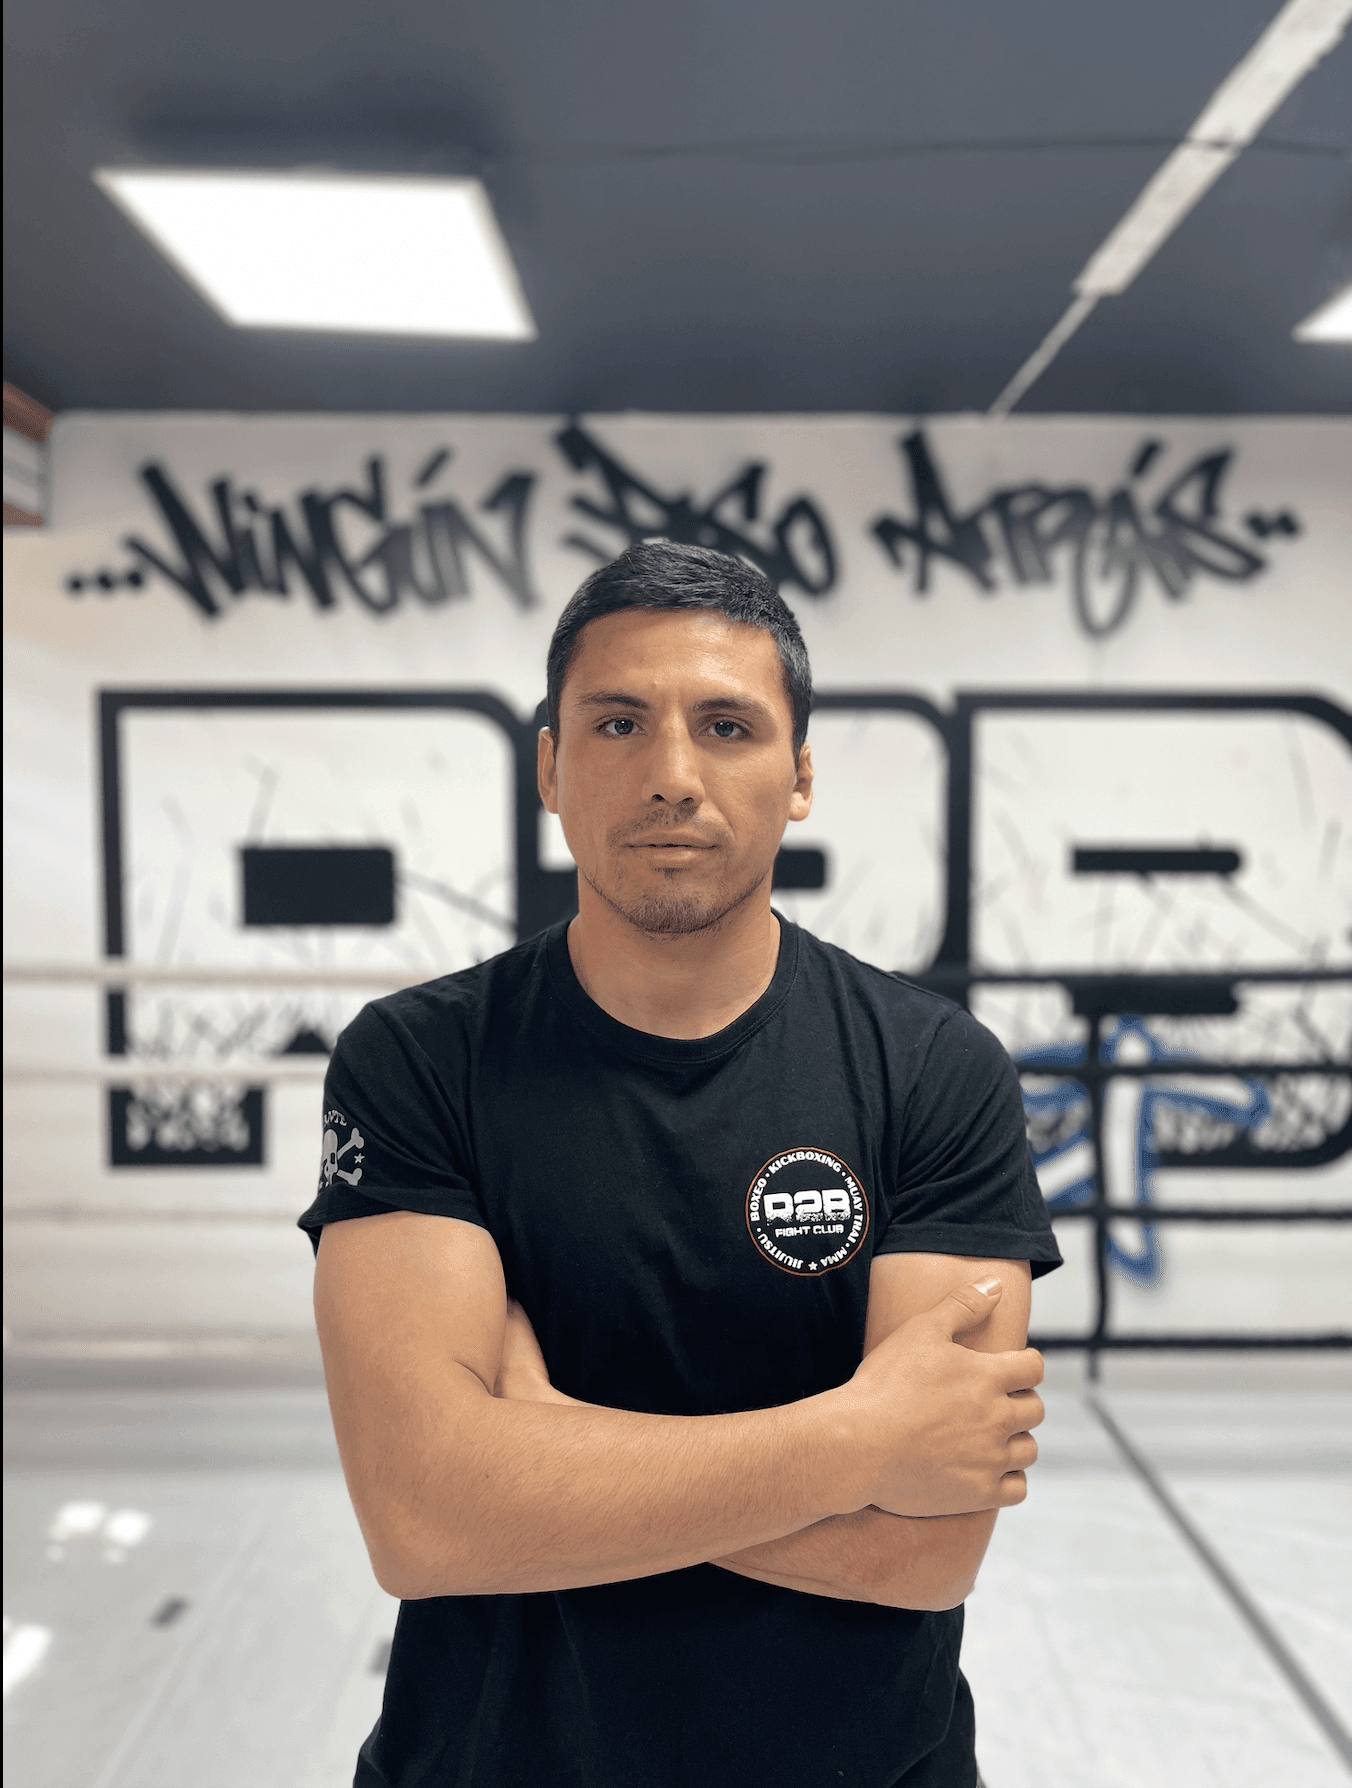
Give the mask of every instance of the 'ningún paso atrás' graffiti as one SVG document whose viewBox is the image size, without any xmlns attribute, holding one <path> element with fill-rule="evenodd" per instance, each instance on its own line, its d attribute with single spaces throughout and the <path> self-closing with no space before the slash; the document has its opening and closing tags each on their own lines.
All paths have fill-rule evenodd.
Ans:
<svg viewBox="0 0 1352 1788">
<path fill-rule="evenodd" d="M 197 510 L 162 461 L 149 461 L 138 474 L 168 541 L 130 533 L 122 541 L 132 565 L 67 578 L 70 594 L 142 590 L 158 578 L 174 588 L 205 618 L 217 618 L 242 597 L 306 595 L 321 614 L 348 602 L 379 616 L 406 604 L 447 605 L 493 585 L 523 610 L 543 605 L 529 555 L 538 471 L 510 469 L 476 500 L 428 492 L 454 456 L 445 446 L 428 455 L 413 479 L 411 514 L 396 515 L 384 455 L 368 455 L 360 482 L 327 490 L 308 485 L 289 502 L 269 503 L 230 473 L 212 479 Z M 1222 492 L 1234 450 L 1224 447 L 1198 455 L 1149 499 L 1141 484 L 1168 448 L 1151 438 L 1137 447 L 1122 483 L 1103 496 L 1082 483 L 1055 485 L 1036 480 L 996 487 L 966 512 L 956 508 L 925 432 L 917 430 L 899 441 L 909 485 L 912 518 L 883 513 L 867 525 L 873 540 L 896 569 L 910 572 L 913 597 L 933 594 L 935 564 L 947 564 L 986 598 L 1008 589 L 1066 582 L 1074 621 L 1089 637 L 1106 637 L 1124 627 L 1146 587 L 1177 603 L 1200 576 L 1247 584 L 1269 563 L 1255 543 L 1298 536 L 1301 524 L 1289 509 L 1249 512 L 1242 520 L 1250 539 L 1241 539 L 1222 514 Z M 558 432 L 552 443 L 574 473 L 594 480 L 593 489 L 571 493 L 568 504 L 590 527 L 565 534 L 561 543 L 601 563 L 640 539 L 660 536 L 748 559 L 780 586 L 820 602 L 837 590 L 840 567 L 831 524 L 819 498 L 797 493 L 771 516 L 763 512 L 768 462 L 750 459 L 707 498 L 660 489 L 574 421 Z"/>
</svg>

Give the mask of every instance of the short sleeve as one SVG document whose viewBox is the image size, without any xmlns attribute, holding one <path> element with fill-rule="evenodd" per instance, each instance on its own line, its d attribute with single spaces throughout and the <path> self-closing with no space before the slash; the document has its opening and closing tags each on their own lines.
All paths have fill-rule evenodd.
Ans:
<svg viewBox="0 0 1352 1788">
<path fill-rule="evenodd" d="M 433 1060 L 406 1024 L 382 1002 L 367 1006 L 339 1037 L 325 1080 L 317 1195 L 298 1221 L 317 1249 L 321 1230 L 329 1223 L 396 1210 L 451 1217 L 488 1227 L 476 1183 L 459 1088 L 466 1082 L 449 1037 L 444 1059 Z"/>
<path fill-rule="evenodd" d="M 1032 1162 L 1017 1071 L 996 1037 L 961 1008 L 940 1024 L 906 1105 L 895 1188 L 888 1221 L 875 1253 L 933 1252 L 1029 1261 L 1035 1278 L 1062 1263 Z"/>
</svg>

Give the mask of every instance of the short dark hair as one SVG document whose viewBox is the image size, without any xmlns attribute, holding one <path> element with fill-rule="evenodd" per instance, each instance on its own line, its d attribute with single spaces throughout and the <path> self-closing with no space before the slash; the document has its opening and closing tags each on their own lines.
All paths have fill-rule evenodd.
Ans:
<svg viewBox="0 0 1352 1788">
<path fill-rule="evenodd" d="M 649 538 L 634 545 L 589 576 L 568 602 L 555 628 L 548 651 L 546 708 L 549 728 L 557 740 L 562 689 L 582 631 L 593 620 L 630 609 L 699 610 L 720 614 L 735 622 L 763 629 L 774 636 L 792 712 L 795 757 L 805 741 L 812 702 L 811 670 L 798 622 L 772 580 L 740 559 L 702 547 Z"/>
</svg>

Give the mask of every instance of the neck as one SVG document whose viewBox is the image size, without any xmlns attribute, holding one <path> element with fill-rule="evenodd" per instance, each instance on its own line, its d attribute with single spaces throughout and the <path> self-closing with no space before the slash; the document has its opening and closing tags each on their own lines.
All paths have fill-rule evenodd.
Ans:
<svg viewBox="0 0 1352 1788">
<path fill-rule="evenodd" d="M 579 877 L 580 911 L 568 930 L 568 945 L 573 968 L 586 994 L 610 1016 L 633 1029 L 672 1039 L 698 1039 L 723 1030 L 761 997 L 773 979 L 779 951 L 780 927 L 770 908 L 768 887 L 732 911 L 711 931 L 678 936 L 655 936 L 639 931 L 606 903 Z"/>
</svg>

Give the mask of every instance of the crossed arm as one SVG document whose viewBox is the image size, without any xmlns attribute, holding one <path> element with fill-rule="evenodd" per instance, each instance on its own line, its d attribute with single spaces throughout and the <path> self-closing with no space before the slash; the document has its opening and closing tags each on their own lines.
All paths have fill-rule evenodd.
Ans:
<svg viewBox="0 0 1352 1788">
<path fill-rule="evenodd" d="M 552 1390 L 525 1320 L 510 1316 L 500 1261 L 488 1235 L 456 1220 L 395 1213 L 326 1227 L 316 1272 L 316 1310 L 338 1442 L 355 1508 L 381 1585 L 401 1598 L 545 1590 L 638 1577 L 704 1562 L 806 1592 L 915 1608 L 952 1606 L 968 1593 L 1000 1507 L 1021 1501 L 1036 1448 L 1028 1431 L 1041 1420 L 1039 1356 L 1024 1348 L 1028 1305 L 1027 1265 L 932 1256 L 885 1256 L 872 1269 L 865 1361 L 847 1386 L 784 1408 L 716 1417 L 658 1417 L 577 1404 Z M 972 1283 L 993 1273 L 1002 1283 L 993 1295 Z"/>
<path fill-rule="evenodd" d="M 946 1516 L 908 1517 L 869 1507 L 850 1514 L 830 1517 L 783 1537 L 708 1561 L 760 1581 L 819 1595 L 925 1609 L 953 1607 L 969 1595 L 995 1526 L 996 1508 Z M 1031 1284 L 1028 1263 L 935 1255 L 880 1256 L 872 1269 L 864 1354 L 954 1289 L 997 1273 L 1005 1289 L 993 1314 L 961 1336 L 961 1345 L 983 1352 L 1013 1350 L 1026 1344 Z M 578 1405 L 552 1388 L 535 1334 L 520 1307 L 509 1302 L 496 1394 L 510 1398 Z"/>
<path fill-rule="evenodd" d="M 714 1561 L 743 1574 L 810 1593 L 919 1609 L 955 1607 L 970 1594 L 994 1530 L 998 1507 L 981 1508 L 962 1513 L 922 1517 L 898 1515 L 870 1507 L 811 1526 L 781 1540 Z M 959 1345 L 984 1354 L 1026 1349 L 1031 1297 L 1031 1272 L 1028 1262 L 917 1254 L 879 1256 L 871 1269 L 865 1355 L 950 1293 L 995 1275 L 1003 1288 L 995 1309 L 982 1321 L 956 1338 Z M 1042 1419 L 1041 1403 L 1032 1388 L 1012 1394 L 1033 1459 L 1037 1446 L 1025 1430 Z"/>
</svg>

